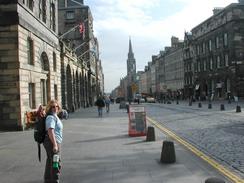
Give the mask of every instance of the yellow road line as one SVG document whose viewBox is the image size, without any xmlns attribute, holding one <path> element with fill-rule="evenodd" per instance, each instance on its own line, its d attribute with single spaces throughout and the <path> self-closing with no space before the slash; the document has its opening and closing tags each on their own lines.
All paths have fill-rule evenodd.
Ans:
<svg viewBox="0 0 244 183">
<path fill-rule="evenodd" d="M 183 145 L 188 149 L 201 158 L 211 165 L 221 173 L 235 183 L 244 183 L 244 179 L 243 179 L 231 172 L 226 168 L 218 163 L 216 161 L 205 154 L 192 145 L 181 138 L 171 131 L 166 128 L 161 124 L 154 120 L 148 117 L 147 116 L 147 120 L 152 124 L 172 138 L 179 142 L 179 143 Z"/>
</svg>

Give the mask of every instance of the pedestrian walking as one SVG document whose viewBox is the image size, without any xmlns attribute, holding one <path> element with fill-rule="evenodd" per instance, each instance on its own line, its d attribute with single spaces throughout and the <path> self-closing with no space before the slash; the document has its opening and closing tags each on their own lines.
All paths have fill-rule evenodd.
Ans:
<svg viewBox="0 0 244 183">
<path fill-rule="evenodd" d="M 102 98 L 100 95 L 95 103 L 98 109 L 98 116 L 102 116 L 103 111 L 103 107 L 105 107 L 105 103 L 103 98 Z"/>
<path fill-rule="evenodd" d="M 60 161 L 61 145 L 63 137 L 62 138 L 63 125 L 61 121 L 57 115 L 61 110 L 61 106 L 59 105 L 58 101 L 54 100 L 51 100 L 48 104 L 46 108 L 46 112 L 47 116 L 45 122 L 47 134 L 46 134 L 43 145 L 46 151 L 47 156 L 44 177 L 44 182 L 47 183 L 59 183 L 60 170 L 61 166 L 60 165 Z M 58 160 L 58 166 L 53 166 L 54 159 Z"/>
<path fill-rule="evenodd" d="M 108 113 L 110 110 L 110 102 L 111 102 L 109 97 L 107 96 L 105 96 L 105 100 L 106 112 Z"/>
</svg>

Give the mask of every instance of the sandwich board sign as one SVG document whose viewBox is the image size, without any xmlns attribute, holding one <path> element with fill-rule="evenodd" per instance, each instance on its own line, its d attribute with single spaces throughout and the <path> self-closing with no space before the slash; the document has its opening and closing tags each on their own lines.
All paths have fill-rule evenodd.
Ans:
<svg viewBox="0 0 244 183">
<path fill-rule="evenodd" d="M 129 127 L 128 132 L 129 136 L 133 137 L 140 136 L 145 136 L 146 134 L 146 118 L 145 107 L 140 105 L 129 105 L 129 114 L 128 112 L 129 118 Z"/>
</svg>

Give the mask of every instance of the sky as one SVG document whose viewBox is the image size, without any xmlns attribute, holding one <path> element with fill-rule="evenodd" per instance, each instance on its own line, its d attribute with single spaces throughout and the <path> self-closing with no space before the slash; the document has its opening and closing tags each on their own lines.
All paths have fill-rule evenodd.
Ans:
<svg viewBox="0 0 244 183">
<path fill-rule="evenodd" d="M 89 6 L 93 17 L 93 22 L 94 34 L 97 38 L 99 43 L 99 48 L 100 58 L 102 62 L 104 77 L 105 91 L 106 93 L 110 92 L 120 84 L 120 79 L 126 76 L 127 72 L 127 62 L 129 47 L 129 36 L 131 39 L 132 47 L 136 61 L 136 71 L 143 71 L 145 67 L 151 59 L 152 55 L 158 55 L 160 50 L 164 50 L 164 46 L 171 46 L 171 37 L 175 36 L 182 40 L 184 39 L 184 32 L 188 32 L 201 23 L 213 15 L 212 10 L 217 7 L 225 7 L 232 3 L 237 3 L 237 0 L 84 0 L 84 4 Z"/>
</svg>

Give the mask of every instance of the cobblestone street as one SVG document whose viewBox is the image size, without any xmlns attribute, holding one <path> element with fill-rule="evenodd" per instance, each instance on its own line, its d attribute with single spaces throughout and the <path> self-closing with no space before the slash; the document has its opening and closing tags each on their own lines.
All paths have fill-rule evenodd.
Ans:
<svg viewBox="0 0 244 183">
<path fill-rule="evenodd" d="M 225 111 L 220 111 L 220 103 L 216 101 L 213 105 L 213 109 L 208 109 L 208 104 L 204 102 L 202 108 L 198 108 L 198 102 L 194 103 L 190 107 L 187 102 L 182 102 L 178 105 L 174 104 L 146 104 L 146 107 L 148 116 L 161 123 L 181 137 L 183 138 L 195 146 L 200 150 L 212 157 L 222 164 L 233 170 L 238 172 L 244 178 L 244 124 L 243 120 L 244 118 L 244 114 L 235 112 L 235 104 L 225 104 Z"/>
</svg>

